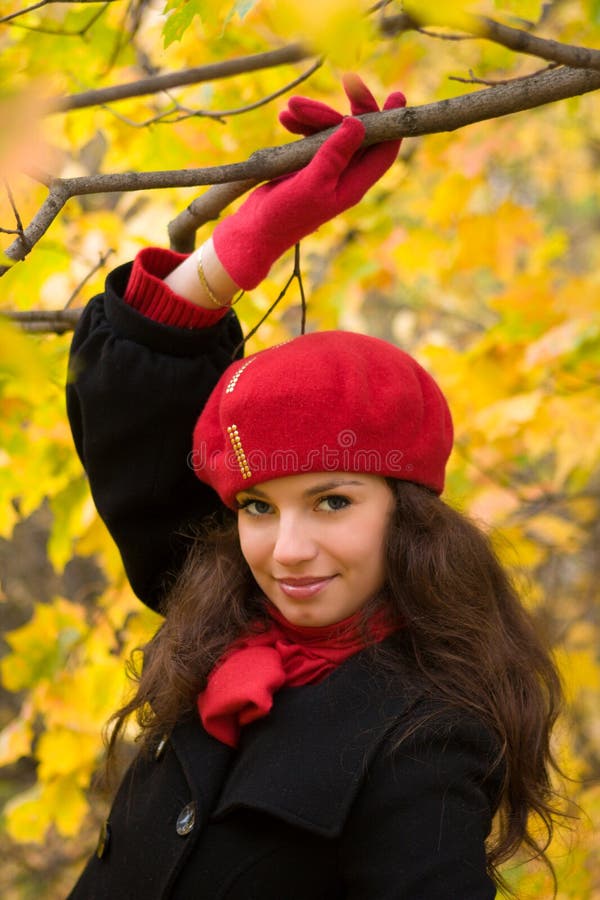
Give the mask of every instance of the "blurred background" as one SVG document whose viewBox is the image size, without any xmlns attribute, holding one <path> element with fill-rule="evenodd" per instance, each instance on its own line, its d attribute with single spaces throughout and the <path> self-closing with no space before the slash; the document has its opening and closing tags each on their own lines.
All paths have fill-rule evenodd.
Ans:
<svg viewBox="0 0 600 900">
<path fill-rule="evenodd" d="M 553 646 L 565 680 L 569 706 L 555 735 L 555 750 L 570 779 L 564 784 L 573 818 L 550 846 L 562 900 L 600 898 L 600 613 L 598 604 L 600 464 L 600 106 L 594 92 L 502 118 L 404 141 L 399 160 L 361 204 L 302 243 L 302 264 L 309 330 L 337 327 L 383 336 L 416 355 L 436 375 L 453 408 L 457 435 L 445 497 L 489 531 L 529 606 Z M 135 600 L 124 578 L 117 552 L 97 516 L 69 436 L 63 397 L 70 333 L 64 317 L 44 325 L 40 313 L 77 309 L 102 288 L 105 273 L 149 244 L 168 245 L 167 226 L 204 188 L 90 194 L 70 199 L 25 259 L 11 266 L 1 280 L 0 311 L 31 312 L 33 332 L 0 317 L 0 809 L 0 895 L 7 900 L 64 898 L 95 842 L 107 800 L 92 785 L 102 759 L 102 726 L 126 693 L 125 658 L 155 630 L 160 620 Z M 545 68 L 545 62 L 484 40 L 461 36 L 457 26 L 382 35 L 381 17 L 404 14 L 402 3 L 367 5 L 339 0 L 205 2 L 201 0 L 124 0 L 60 3 L 5 0 L 0 15 L 0 248 L 7 249 L 46 200 L 48 178 L 209 166 L 245 160 L 254 150 L 290 141 L 276 117 L 290 93 L 305 93 L 346 111 L 340 76 L 357 70 L 380 100 L 399 87 L 414 107 L 462 95 Z M 55 98 L 284 47 L 294 40 L 309 41 L 315 55 L 293 63 L 68 112 L 54 112 Z M 570 44 L 600 47 L 599 0 L 484 2 L 464 6 L 510 25 Z M 299 333 L 300 297 L 295 283 L 247 346 L 251 351 Z M 276 266 L 265 283 L 236 306 L 246 333 L 260 320 L 292 273 L 293 253 Z M 512 860 L 505 873 L 519 898 L 551 898 L 553 887 L 542 867 Z M 314 72 L 295 88 L 288 87 L 312 68 Z M 418 4 L 426 22 L 432 4 Z"/>
</svg>

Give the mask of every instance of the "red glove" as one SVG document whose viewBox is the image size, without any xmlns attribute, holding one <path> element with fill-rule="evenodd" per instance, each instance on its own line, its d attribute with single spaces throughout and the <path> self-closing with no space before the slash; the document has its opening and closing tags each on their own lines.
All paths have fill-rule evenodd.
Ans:
<svg viewBox="0 0 600 900">
<path fill-rule="evenodd" d="M 309 134 L 340 124 L 339 128 L 328 138 L 305 168 L 262 185 L 251 193 L 240 209 L 217 225 L 213 235 L 214 246 L 220 261 L 230 276 L 242 289 L 253 289 L 264 279 L 272 265 L 285 251 L 323 224 L 357 203 L 394 162 L 401 141 L 389 141 L 360 150 L 366 129 L 358 119 L 343 116 L 321 102 L 293 96 L 280 118 L 285 127 L 294 133 Z M 380 111 L 377 102 L 357 75 L 345 76 L 344 86 L 353 114 Z M 383 109 L 403 107 L 406 102 L 403 94 L 397 92 L 388 97 Z"/>
<path fill-rule="evenodd" d="M 345 116 L 324 103 L 300 96 L 294 96 L 289 99 L 287 108 L 280 113 L 279 120 L 289 132 L 307 136 L 340 124 Z M 350 102 L 351 114 L 356 116 L 379 111 L 377 102 L 368 88 L 359 76 L 353 73 L 344 74 L 342 81 L 345 92 Z M 406 99 L 400 91 L 390 95 L 385 102 L 383 109 L 399 108 L 406 106 Z"/>
</svg>

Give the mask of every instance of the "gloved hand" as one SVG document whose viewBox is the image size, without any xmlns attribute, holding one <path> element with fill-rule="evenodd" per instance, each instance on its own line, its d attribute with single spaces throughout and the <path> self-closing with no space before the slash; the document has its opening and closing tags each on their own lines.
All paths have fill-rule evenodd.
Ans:
<svg viewBox="0 0 600 900">
<path fill-rule="evenodd" d="M 289 99 L 287 108 L 279 114 L 279 121 L 292 133 L 308 136 L 340 124 L 344 116 L 331 107 L 321 102 L 300 96 L 294 96 Z M 360 77 L 354 73 L 348 73 L 341 79 L 347 97 L 350 102 L 351 114 L 355 116 L 379 111 L 379 107 L 375 98 Z M 407 104 L 402 92 L 394 92 L 388 97 L 383 106 L 384 110 L 403 107 Z M 388 147 L 397 142 L 398 148 L 401 141 L 376 145 L 370 151 L 382 146 Z"/>
<path fill-rule="evenodd" d="M 401 142 L 392 140 L 359 150 L 366 130 L 358 119 L 343 116 L 325 104 L 302 97 L 293 97 L 279 119 L 293 133 L 310 134 L 339 124 L 339 128 L 328 138 L 305 168 L 262 185 L 253 191 L 236 213 L 229 216 L 216 226 L 213 236 L 214 246 L 219 260 L 230 276 L 242 289 L 252 289 L 262 281 L 277 258 L 300 240 L 343 211 L 356 204 L 394 162 Z M 377 103 L 358 75 L 345 76 L 344 87 L 354 115 L 379 111 Z M 397 92 L 390 95 L 384 105 L 384 109 L 403 107 L 406 102 L 403 94 Z"/>
</svg>

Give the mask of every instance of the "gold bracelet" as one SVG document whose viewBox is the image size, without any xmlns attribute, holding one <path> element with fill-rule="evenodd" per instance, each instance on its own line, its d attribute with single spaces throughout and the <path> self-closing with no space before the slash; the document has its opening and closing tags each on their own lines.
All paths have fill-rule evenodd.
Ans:
<svg viewBox="0 0 600 900">
<path fill-rule="evenodd" d="M 197 255 L 197 271 L 199 279 L 210 301 L 216 306 L 220 308 L 225 308 L 231 305 L 230 300 L 224 303 L 220 302 L 209 286 L 204 272 L 202 258 L 203 244 L 199 249 Z"/>
</svg>

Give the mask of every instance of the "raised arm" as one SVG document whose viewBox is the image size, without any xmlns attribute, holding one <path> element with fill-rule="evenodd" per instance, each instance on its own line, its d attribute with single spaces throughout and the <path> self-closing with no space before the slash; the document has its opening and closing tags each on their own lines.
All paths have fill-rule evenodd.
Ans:
<svg viewBox="0 0 600 900">
<path fill-rule="evenodd" d="M 222 508 L 216 495 L 196 478 L 188 462 L 194 424 L 209 394 L 243 337 L 234 313 L 228 312 L 214 324 L 192 329 L 167 325 L 150 319 L 123 299 L 132 270 L 131 263 L 109 274 L 104 294 L 93 299 L 84 312 L 72 343 L 71 372 L 67 389 L 67 407 L 75 444 L 88 477 L 96 506 L 119 548 L 132 589 L 147 604 L 158 609 L 166 588 L 181 564 L 188 545 L 190 526 Z"/>
<path fill-rule="evenodd" d="M 75 444 L 89 478 L 95 503 L 117 544 L 134 591 L 147 604 L 158 609 L 188 547 L 191 525 L 222 509 L 216 495 L 196 479 L 188 462 L 193 428 L 207 398 L 243 338 L 229 302 L 237 290 L 255 288 L 281 254 L 325 222 L 357 203 L 394 161 L 400 142 L 390 142 L 361 149 L 365 129 L 360 121 L 303 98 L 293 98 L 281 120 L 293 132 L 306 134 L 341 123 L 304 169 L 256 188 L 237 211 L 218 224 L 212 238 L 188 257 L 155 248 L 143 249 L 134 263 L 123 266 L 109 275 L 104 293 L 93 299 L 83 314 L 73 341 L 67 403 Z M 353 114 L 378 110 L 377 102 L 356 76 L 345 83 Z M 388 97 L 385 107 L 404 106 L 404 96 L 398 93 Z"/>
</svg>

